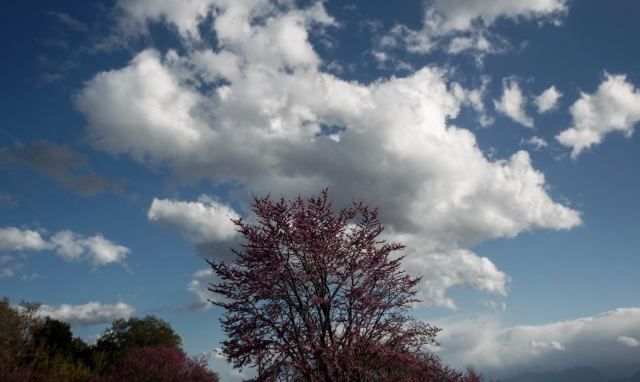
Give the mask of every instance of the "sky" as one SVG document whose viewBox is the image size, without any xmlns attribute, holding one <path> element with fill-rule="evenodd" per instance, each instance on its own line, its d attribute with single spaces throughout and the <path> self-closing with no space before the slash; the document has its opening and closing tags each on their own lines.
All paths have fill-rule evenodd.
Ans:
<svg viewBox="0 0 640 382">
<path fill-rule="evenodd" d="M 411 314 L 443 328 L 437 353 L 454 367 L 474 366 L 491 376 L 590 365 L 619 376 L 640 370 L 640 176 L 640 141 L 634 131 L 640 119 L 640 52 L 637 48 L 639 2 L 631 0 L 511 0 L 341 1 L 193 0 L 39 1 L 3 2 L 0 27 L 2 43 L 0 113 L 0 296 L 42 303 L 41 313 L 69 322 L 78 336 L 93 341 L 113 319 L 153 314 L 172 323 L 190 354 L 208 354 L 225 381 L 241 380 L 244 372 L 231 370 L 216 351 L 224 337 L 206 285 L 213 279 L 204 259 L 232 260 L 228 249 L 240 242 L 230 218 L 251 218 L 248 207 L 253 195 L 312 196 L 327 187 L 337 209 L 359 199 L 380 207 L 386 239 L 406 244 L 404 269 L 423 278 L 419 286 L 420 303 Z"/>
</svg>

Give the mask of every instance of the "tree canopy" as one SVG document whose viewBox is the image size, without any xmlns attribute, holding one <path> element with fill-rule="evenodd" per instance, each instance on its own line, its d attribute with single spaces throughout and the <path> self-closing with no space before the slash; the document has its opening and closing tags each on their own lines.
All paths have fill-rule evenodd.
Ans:
<svg viewBox="0 0 640 382">
<path fill-rule="evenodd" d="M 181 348 L 181 340 L 168 323 L 153 316 L 116 320 L 103 334 L 96 345 L 90 346 L 81 339 L 73 336 L 70 324 L 49 317 L 41 318 L 38 314 L 38 304 L 23 303 L 14 308 L 6 298 L 0 301 L 0 381 L 5 382 L 144 382 L 148 381 L 217 382 L 218 376 L 207 368 L 205 358 L 189 358 Z"/>
<path fill-rule="evenodd" d="M 182 343 L 180 336 L 174 331 L 168 323 L 152 315 L 148 315 L 142 318 L 133 317 L 128 319 L 118 319 L 113 322 L 110 328 L 106 329 L 96 344 L 98 348 L 105 347 L 113 347 L 119 350 L 135 347 L 150 346 L 164 346 L 174 348 L 179 348 Z"/>
<path fill-rule="evenodd" d="M 226 310 L 221 321 L 228 338 L 223 344 L 223 350 L 235 367 L 255 367 L 257 374 L 256 381 L 451 381 L 469 378 L 444 367 L 433 354 L 426 352 L 426 345 L 436 345 L 435 337 L 439 329 L 410 317 L 407 312 L 417 301 L 415 287 L 420 278 L 411 278 L 400 268 L 402 257 L 395 254 L 404 248 L 403 244 L 386 242 L 380 238 L 383 230 L 377 211 L 360 202 L 334 213 L 326 190 L 318 197 L 273 201 L 270 197 L 255 198 L 252 207 L 256 219 L 254 224 L 240 219 L 234 221 L 245 242 L 234 251 L 235 261 L 231 264 L 212 262 L 211 266 L 221 281 L 210 288 L 223 298 L 213 302 Z"/>
</svg>

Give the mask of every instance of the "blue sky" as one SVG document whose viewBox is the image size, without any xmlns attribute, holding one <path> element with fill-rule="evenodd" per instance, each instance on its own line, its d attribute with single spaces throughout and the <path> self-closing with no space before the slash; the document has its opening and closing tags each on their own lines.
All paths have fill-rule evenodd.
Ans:
<svg viewBox="0 0 640 382">
<path fill-rule="evenodd" d="M 633 1 L 404 1 L 401 7 L 384 1 L 233 1 L 215 0 L 165 1 L 123 0 L 99 2 L 14 2 L 3 4 L 1 32 L 3 50 L 0 130 L 0 287 L 4 296 L 43 303 L 43 312 L 71 322 L 76 333 L 89 340 L 115 318 L 152 313 L 170 322 L 182 336 L 189 353 L 207 352 L 220 345 L 219 312 L 203 303 L 209 278 L 204 258 L 228 258 L 227 248 L 237 242 L 228 217 L 246 216 L 251 194 L 311 195 L 328 186 L 337 207 L 359 198 L 380 206 L 389 238 L 407 243 L 406 269 L 425 278 L 419 289 L 424 301 L 414 315 L 444 327 L 439 353 L 454 366 L 475 365 L 490 375 L 591 364 L 621 373 L 640 366 L 639 236 L 640 143 L 634 130 L 640 119 L 640 54 L 633 44 L 640 31 L 636 18 L 640 5 Z M 213 364 L 230 380 L 240 378 L 213 356 Z"/>
</svg>

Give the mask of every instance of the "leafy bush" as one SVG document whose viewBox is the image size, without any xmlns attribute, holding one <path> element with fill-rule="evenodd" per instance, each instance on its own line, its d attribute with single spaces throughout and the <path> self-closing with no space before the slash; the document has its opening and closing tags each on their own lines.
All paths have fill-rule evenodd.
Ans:
<svg viewBox="0 0 640 382">
<path fill-rule="evenodd" d="M 172 382 L 176 381 L 185 382 L 218 382 L 218 376 L 207 369 L 205 359 L 189 358 L 182 350 L 164 346 L 149 346 L 131 349 L 126 356 L 114 365 L 112 372 L 105 376 L 93 379 L 92 382 Z"/>
</svg>

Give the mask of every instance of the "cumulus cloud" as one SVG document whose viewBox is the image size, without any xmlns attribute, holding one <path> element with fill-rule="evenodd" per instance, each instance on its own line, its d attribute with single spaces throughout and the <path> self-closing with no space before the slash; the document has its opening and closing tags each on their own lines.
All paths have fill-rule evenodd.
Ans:
<svg viewBox="0 0 640 382">
<path fill-rule="evenodd" d="M 147 24 L 150 22 L 160 22 L 164 21 L 175 27 L 180 35 L 186 39 L 200 40 L 200 36 L 198 26 L 207 16 L 216 1 L 212 0 L 183 0 L 179 1 L 165 0 L 118 0 L 117 5 L 118 10 L 123 14 L 120 19 L 120 27 L 127 35 L 134 35 L 140 33 L 148 33 Z"/>
<path fill-rule="evenodd" d="M 194 91 L 179 86 L 177 79 L 159 62 L 156 51 L 144 51 L 137 56 L 130 66 L 116 72 L 105 72 L 95 77 L 76 100 L 76 106 L 89 120 L 89 134 L 93 136 L 95 146 L 110 151 L 116 151 L 126 147 L 127 152 L 139 160 L 158 160 L 175 157 L 197 145 L 205 128 L 202 122 L 194 118 L 191 113 L 204 99 Z M 111 134 L 95 136 L 104 129 L 103 124 L 108 121 Z M 94 108 L 102 102 L 110 106 Z M 99 97 L 108 97 L 101 101 Z"/>
<path fill-rule="evenodd" d="M 55 250 L 56 254 L 66 261 L 90 261 L 94 267 L 102 266 L 111 263 L 122 263 L 131 251 L 126 247 L 110 241 L 99 234 L 92 236 L 83 236 L 68 230 L 60 231 L 46 239 L 37 231 L 12 227 L 2 227 L 0 231 L 0 252 Z"/>
<path fill-rule="evenodd" d="M 452 31 L 467 31 L 473 29 L 478 22 L 484 26 L 492 26 L 498 19 L 524 20 L 547 19 L 554 19 L 565 14 L 568 10 L 567 0 L 535 0 L 523 2 L 516 0 L 503 0 L 488 2 L 480 0 L 460 0 L 456 1 L 444 0 L 434 0 L 426 10 L 425 24 L 432 25 L 433 30 L 439 30 L 445 33 Z"/>
<path fill-rule="evenodd" d="M 206 195 L 202 195 L 195 201 L 184 201 L 168 199 L 160 199 L 154 198 L 147 214 L 149 220 L 161 223 L 179 231 L 189 240 L 193 243 L 200 256 L 209 259 L 228 260 L 231 256 L 230 247 L 234 245 L 239 238 L 232 220 L 240 217 L 231 207 L 216 200 Z"/>
<path fill-rule="evenodd" d="M 41 237 L 40 232 L 27 229 L 20 229 L 16 227 L 0 227 L 0 253 L 4 252 L 21 251 L 38 251 L 46 249 L 50 247 L 49 243 Z"/>
<path fill-rule="evenodd" d="M 437 306 L 452 309 L 457 309 L 454 300 L 446 295 L 446 291 L 451 288 L 468 284 L 476 289 L 500 295 L 506 295 L 509 278 L 506 274 L 498 270 L 494 264 L 487 258 L 478 256 L 467 250 L 458 249 L 443 253 L 431 253 L 427 254 L 413 253 L 407 257 L 405 264 L 409 272 L 423 276 L 423 287 L 418 297 L 427 306 Z"/>
<path fill-rule="evenodd" d="M 481 56 L 487 53 L 503 52 L 507 44 L 504 39 L 491 32 L 491 28 L 498 20 L 509 20 L 513 22 L 530 21 L 542 21 L 558 24 L 568 11 L 568 0 L 537 0 L 531 1 L 503 0 L 487 2 L 480 0 L 453 1 L 449 0 L 435 0 L 427 2 L 424 15 L 422 28 L 413 29 L 401 24 L 395 25 L 380 41 L 382 47 L 394 47 L 403 46 L 409 51 L 415 53 L 427 53 L 439 48 L 444 48 L 449 54 L 456 54 L 469 51 Z"/>
<path fill-rule="evenodd" d="M 227 241 L 231 239 L 237 234 L 235 224 L 231 221 L 239 218 L 238 214 L 229 206 L 219 202 L 206 195 L 202 195 L 194 202 L 154 198 L 147 214 L 150 221 L 157 221 L 171 226 L 183 232 L 192 242 L 199 243 L 214 241 Z"/>
<path fill-rule="evenodd" d="M 534 101 L 536 105 L 538 112 L 542 114 L 550 111 L 556 108 L 559 99 L 563 94 L 557 90 L 555 86 L 551 86 L 540 94 L 535 97 Z"/>
<path fill-rule="evenodd" d="M 473 365 L 491 373 L 508 374 L 532 369 L 539 365 L 544 365 L 551 370 L 555 369 L 559 370 L 580 365 L 590 365 L 594 367 L 610 367 L 610 365 L 638 365 L 638 352 L 629 351 L 628 342 L 619 338 L 640 335 L 640 308 L 622 308 L 592 316 L 538 325 L 505 326 L 495 318 L 486 317 L 458 320 L 452 319 L 435 323 L 444 329 L 440 337 L 442 347 L 438 350 L 444 359 L 459 367 Z"/>
<path fill-rule="evenodd" d="M 51 178 L 64 187 L 81 196 L 93 196 L 104 193 L 124 194 L 124 187 L 122 183 L 112 181 L 94 172 L 90 167 L 86 156 L 71 149 L 67 146 L 45 141 L 40 141 L 27 144 L 20 144 L 13 148 L 0 150 L 0 167 L 11 165 L 22 165 Z"/>
<path fill-rule="evenodd" d="M 322 71 L 322 61 L 308 40 L 312 25 L 328 26 L 334 23 L 319 2 L 306 9 L 283 7 L 274 9 L 264 3 L 230 2 L 218 5 L 213 24 L 219 48 L 191 47 L 181 55 L 171 50 L 165 54 L 149 49 L 139 53 L 127 66 L 97 74 L 75 97 L 75 105 L 86 116 L 89 139 L 96 148 L 115 154 L 126 154 L 138 162 L 169 167 L 181 176 L 194 179 L 205 177 L 220 183 L 240 184 L 249 190 L 291 196 L 312 193 L 329 186 L 336 205 L 341 207 L 358 197 L 380 206 L 389 231 L 417 244 L 415 256 L 423 256 L 425 262 L 443 262 L 455 269 L 471 269 L 470 263 L 482 264 L 482 273 L 456 271 L 455 281 L 430 286 L 438 304 L 453 305 L 441 292 L 450 286 L 467 285 L 493 293 L 503 293 L 507 278 L 487 259 L 482 259 L 465 248 L 488 239 L 513 236 L 533 228 L 568 229 L 581 223 L 579 213 L 550 199 L 542 173 L 532 167 L 528 154 L 522 151 L 502 160 L 490 160 L 478 149 L 474 133 L 449 123 L 471 99 L 463 88 L 449 80 L 447 71 L 428 66 L 406 75 L 364 84 L 346 80 Z M 178 227 L 197 244 L 207 236 L 230 231 L 210 227 L 200 219 L 213 212 L 212 222 L 222 216 L 211 201 L 186 202 L 157 200 L 149 214 Z"/>
<path fill-rule="evenodd" d="M 135 310 L 133 306 L 120 302 L 113 304 L 105 304 L 98 302 L 89 302 L 89 303 L 78 305 L 63 304 L 57 305 L 42 305 L 37 313 L 43 317 L 49 316 L 51 318 L 66 322 L 75 326 L 86 326 L 109 323 L 116 319 L 123 318 L 129 318 Z"/>
<path fill-rule="evenodd" d="M 497 111 L 507 116 L 516 122 L 530 128 L 534 128 L 532 118 L 527 115 L 526 108 L 527 99 L 523 94 L 517 82 L 513 79 L 505 79 L 503 82 L 503 93 L 500 100 L 494 100 L 494 105 Z"/>
<path fill-rule="evenodd" d="M 571 106 L 570 110 L 573 120 L 572 126 L 558 134 L 555 138 L 563 145 L 572 148 L 571 157 L 575 159 L 583 151 L 594 145 L 601 143 L 608 134 L 617 131 L 623 133 L 626 137 L 630 137 L 634 130 L 634 125 L 640 121 L 640 91 L 632 84 L 628 82 L 625 75 L 616 75 L 606 74 L 604 79 L 594 94 L 582 93 L 580 98 Z"/>
<path fill-rule="evenodd" d="M 85 237 L 66 230 L 57 233 L 51 237 L 50 241 L 55 248 L 57 255 L 67 261 L 88 261 L 92 263 L 94 267 L 102 266 L 111 263 L 122 263 L 131 251 L 128 248 L 111 241 L 98 234 L 93 236 Z"/>
</svg>

